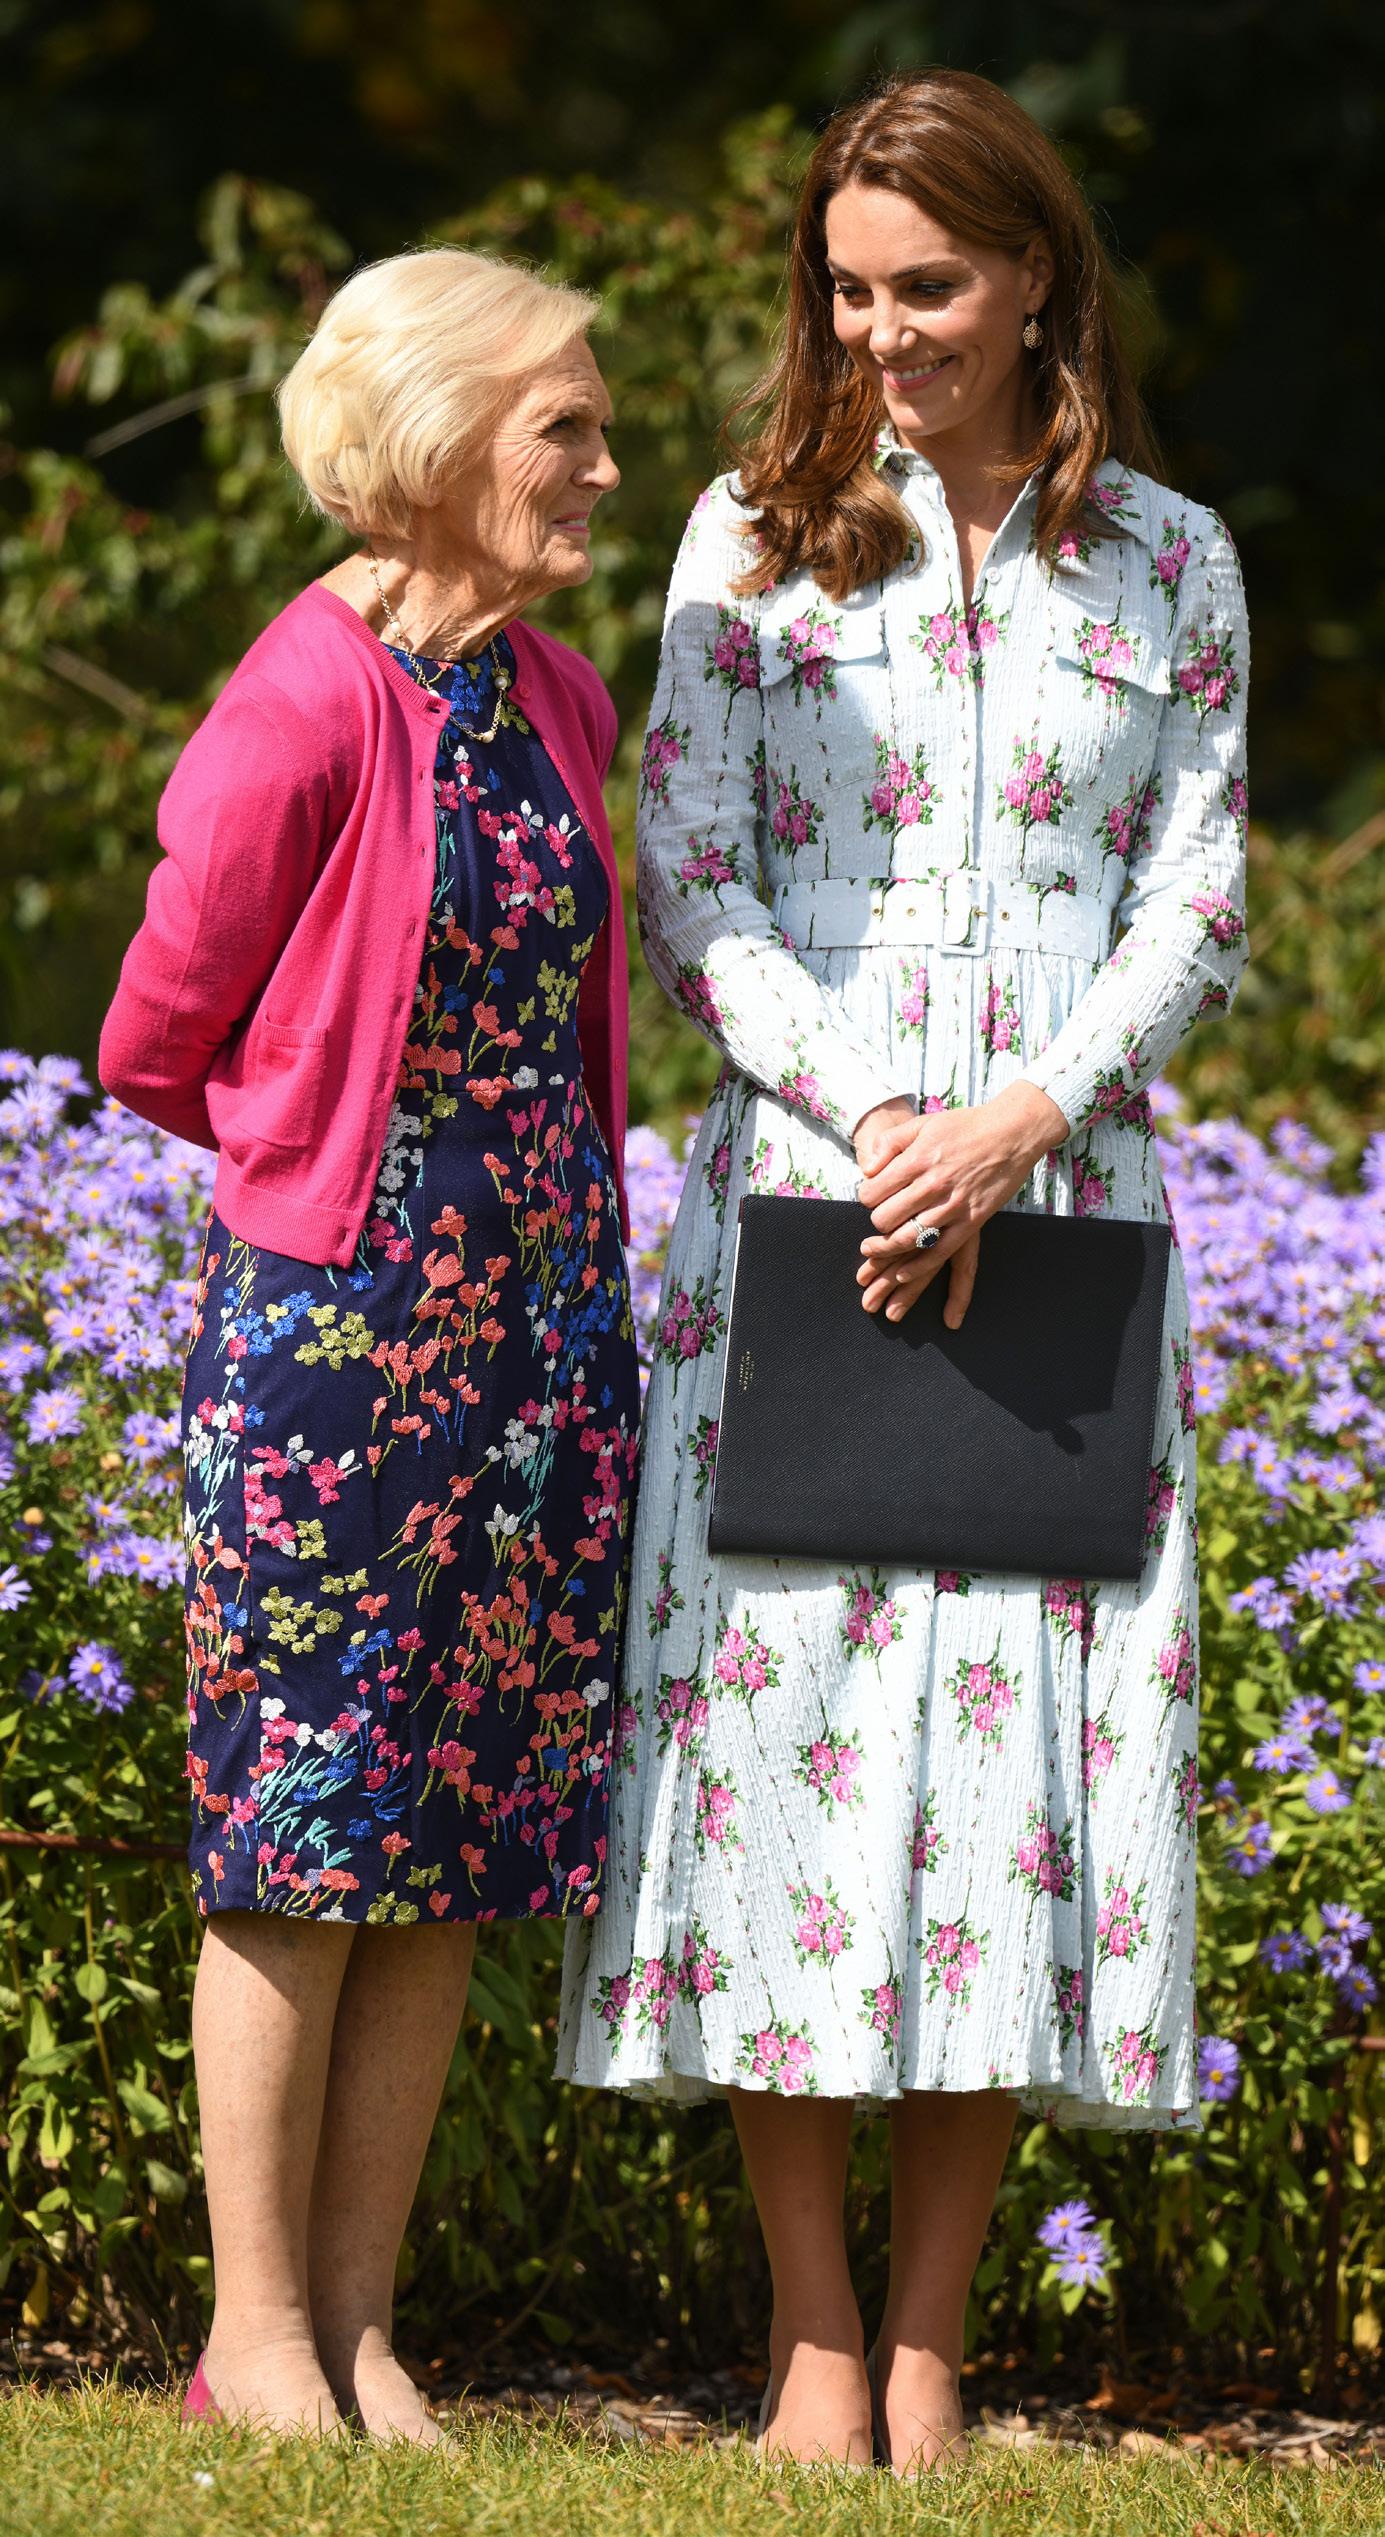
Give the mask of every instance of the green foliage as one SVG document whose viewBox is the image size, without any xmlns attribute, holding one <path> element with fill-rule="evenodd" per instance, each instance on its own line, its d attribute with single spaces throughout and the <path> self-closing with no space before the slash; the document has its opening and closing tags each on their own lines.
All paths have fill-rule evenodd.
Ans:
<svg viewBox="0 0 1385 2537">
<path fill-rule="evenodd" d="M 207 1162 L 110 1105 L 83 1128 L 62 1115 L 74 1071 L 8 1061 L 13 1084 L 0 1125 L 0 1372 L 5 1388 L 0 1475 L 0 1824 L 91 1848 L 0 1847 L 0 2096 L 8 2109 L 0 2185 L 0 2269 L 34 2314 L 116 2329 L 138 2349 L 195 2329 L 209 2280 L 188 2033 L 196 1928 L 179 1851 L 185 1832 L 177 1424 L 180 1365 L 207 1196 Z M 1372 1501 L 1359 1408 L 1324 1448 L 1347 1473 L 1308 1469 L 1320 1375 L 1274 1363 L 1250 1339 L 1255 1278 L 1283 1274 L 1293 1297 L 1298 1218 L 1322 1245 L 1302 1255 L 1305 1329 L 1335 1292 L 1329 1328 L 1367 1403 L 1381 1396 L 1366 1304 L 1340 1300 L 1367 1204 L 1326 1196 L 1313 1159 L 1273 1166 L 1251 1139 L 1221 1128 L 1205 1150 L 1182 1132 L 1177 1201 L 1205 1289 L 1230 1297 L 1203 1336 L 1226 1397 L 1203 1418 L 1202 1529 L 1206 1617 L 1199 1988 L 1203 2030 L 1239 2044 L 1242 2090 L 1199 2137 L 1121 2139 L 1023 2124 L 973 2301 L 977 2340 L 1035 2342 L 1039 2362 L 1104 2334 L 1107 2300 L 1125 2350 L 1161 2349 L 1189 2334 L 1224 2353 L 1276 2343 L 1287 2365 L 1312 2360 L 1329 2116 L 1338 2090 L 1346 2127 L 1342 2331 L 1373 2348 L 1385 2269 L 1385 2183 L 1365 2154 L 1376 2058 L 1348 2043 L 1360 2027 L 1317 1966 L 1275 1975 L 1258 1951 L 1274 1927 L 1321 1936 L 1324 1905 L 1343 1901 L 1385 1929 L 1385 1773 L 1365 1749 L 1385 1713 L 1381 1692 L 1357 1683 L 1378 1641 L 1368 1554 L 1340 1612 L 1299 1594 L 1289 1643 L 1235 1604 L 1238 1590 L 1307 1551 L 1347 1547 Z M 758 2346 L 767 2302 L 763 2259 L 723 2107 L 676 2110 L 553 2085 L 558 1927 L 487 1929 L 467 2020 L 405 2251 L 400 2284 L 421 2321 L 444 2317 L 478 2355 L 502 2332 L 616 2354 L 656 2338 L 704 2361 Z M 1311 1812 L 1303 1770 L 1250 1782 L 1249 1761 L 1288 1700 L 1312 1692 L 1332 1705 L 1331 1741 L 1319 1750 L 1356 1788 L 1349 1813 Z M 1034 2232 L 1044 2212 L 1081 2189 L 1107 2224 L 1113 2287 L 1079 2301 L 1059 2288 Z M 861 2123 L 848 2204 L 860 2289 L 872 2308 L 885 2293 L 888 2125 Z M 1276 1863 L 1254 1879 L 1234 1874 L 1233 1843 L 1259 1817 L 1268 1825 Z M 1221 1440 L 1246 1428 L 1272 1450 L 1271 1497 L 1246 1460 L 1221 1461 Z M 1251 1811 L 1217 1787 L 1255 1788 Z"/>
</svg>

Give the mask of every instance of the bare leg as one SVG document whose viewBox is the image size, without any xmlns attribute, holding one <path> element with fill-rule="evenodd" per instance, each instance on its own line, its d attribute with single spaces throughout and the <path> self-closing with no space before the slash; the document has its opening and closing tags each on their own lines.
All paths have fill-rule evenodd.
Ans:
<svg viewBox="0 0 1385 2537">
<path fill-rule="evenodd" d="M 864 2370 L 862 2325 L 848 2269 L 843 2220 L 843 2202 L 852 2108 L 847 2100 L 790 2099 L 733 2089 L 731 2105 L 771 2269 L 774 2303 L 769 2346 L 774 2403 L 767 2427 L 766 2452 L 799 2458 L 868 2462 L 871 2455 L 870 2402 Z"/>
<path fill-rule="evenodd" d="M 398 2257 L 460 2023 L 475 1946 L 475 1924 L 430 1924 L 407 1927 L 361 1927 L 337 2007 L 321 2147 L 313 2193 L 309 2243 L 310 2312 L 324 2369 L 343 2410 L 354 2404 L 366 2429 L 377 2437 L 402 2437 L 425 2443 L 440 2437 L 420 2395 L 390 2350 L 391 2319 Z"/>
<path fill-rule="evenodd" d="M 338 2410 L 315 2348 L 308 2296 L 308 2210 L 318 2149 L 335 2011 L 354 1933 L 347 1925 L 313 1925 L 278 1914 L 233 1912 L 209 1919 L 199 1959 L 192 2020 L 206 2186 L 215 2264 L 215 2312 L 207 2348 L 207 2379 L 215 2401 L 229 2417 L 252 2416 L 274 2430 L 329 2430 L 339 2426 Z"/>
<path fill-rule="evenodd" d="M 963 2356 L 966 2301 L 991 2215 L 1017 2113 L 1013 2099 L 1001 2092 L 909 2093 L 892 2110 L 892 2199 L 889 2289 L 878 2342 L 877 2382 L 895 2472 L 910 2473 L 960 2454 L 963 2425 L 958 2374 Z"/>
</svg>

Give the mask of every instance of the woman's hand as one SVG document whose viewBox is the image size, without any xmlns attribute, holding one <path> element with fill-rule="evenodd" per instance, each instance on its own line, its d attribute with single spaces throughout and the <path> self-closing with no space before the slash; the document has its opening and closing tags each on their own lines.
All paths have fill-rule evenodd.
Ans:
<svg viewBox="0 0 1385 2537">
<path fill-rule="evenodd" d="M 960 1328 L 976 1281 L 981 1227 L 1022 1187 L 1038 1159 L 1067 1139 L 1070 1123 L 1055 1103 L 1031 1084 L 1015 1083 L 984 1105 L 917 1115 L 899 1100 L 883 1104 L 860 1120 L 853 1139 L 863 1175 L 859 1193 L 876 1229 L 862 1241 L 862 1264 L 857 1274 L 865 1309 L 899 1321 L 943 1267 L 950 1264 L 949 1292 L 943 1318 L 950 1329 Z M 919 1223 L 938 1228 L 939 1243 L 922 1253 L 915 1247 Z"/>
</svg>

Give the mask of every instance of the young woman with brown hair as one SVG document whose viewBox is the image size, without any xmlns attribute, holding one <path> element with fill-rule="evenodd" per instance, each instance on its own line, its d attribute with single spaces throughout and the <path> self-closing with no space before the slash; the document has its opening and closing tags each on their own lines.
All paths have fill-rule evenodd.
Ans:
<svg viewBox="0 0 1385 2537">
<path fill-rule="evenodd" d="M 1157 484 L 1090 211 L 1052 143 L 990 82 L 946 70 L 895 81 L 832 121 L 810 165 L 791 249 L 787 327 L 741 470 L 699 500 L 675 567 L 645 763 L 639 875 L 643 940 L 657 975 L 725 1054 L 673 1235 L 648 1408 L 603 1913 L 570 1934 L 560 2067 L 573 2079 L 682 2100 L 729 2092 L 774 2278 L 766 2448 L 850 2460 L 871 2455 L 872 2405 L 841 2217 L 853 2106 L 889 2105 L 894 2179 L 889 2288 L 876 2349 L 876 2443 L 906 2473 L 957 2449 L 965 2303 L 1019 2108 L 1114 2131 L 1199 2125 L 1192 1990 L 1197 1701 L 1194 1463 L 1186 1290 L 1175 1254 L 1149 1483 L 1146 1560 L 1136 1583 L 712 1555 L 706 1536 L 738 1198 L 756 1188 L 866 1201 L 861 1304 L 897 1319 L 944 1268 L 952 1324 L 966 1312 L 990 1216 L 1003 1207 L 1155 1220 L 1165 1207 L 1145 1088 L 1203 1008 L 1227 1003 L 1242 969 L 1244 621 L 1235 555 L 1216 516 Z"/>
</svg>

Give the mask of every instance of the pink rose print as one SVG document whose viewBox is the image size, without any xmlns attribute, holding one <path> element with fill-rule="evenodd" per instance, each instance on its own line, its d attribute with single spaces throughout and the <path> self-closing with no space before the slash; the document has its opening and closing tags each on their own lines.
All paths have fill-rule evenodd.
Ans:
<svg viewBox="0 0 1385 2537">
<path fill-rule="evenodd" d="M 921 746 L 908 760 L 878 732 L 874 736 L 876 771 L 875 781 L 863 798 L 863 827 L 867 832 L 877 825 L 892 840 L 904 826 L 931 825 L 938 793 L 928 773 L 927 759 Z"/>
<path fill-rule="evenodd" d="M 1089 696 L 1097 692 L 1121 714 L 1126 710 L 1125 686 L 1127 674 L 1134 665 L 1135 653 L 1126 627 L 1118 615 L 1109 621 L 1083 617 L 1078 630 L 1077 647 L 1081 659 L 1084 690 Z"/>
<path fill-rule="evenodd" d="M 923 653 L 939 690 L 952 678 L 970 676 L 978 687 L 983 684 L 987 657 L 1003 641 L 1009 612 L 997 619 L 982 602 L 965 609 L 939 611 L 922 620 L 909 642 Z"/>
<path fill-rule="evenodd" d="M 1062 769 L 1060 747 L 1055 743 L 1046 756 L 1031 742 L 1016 736 L 1012 753 L 1012 771 L 997 790 L 996 813 L 1020 828 L 1026 841 L 1030 830 L 1035 826 L 1056 825 L 1062 812 L 1072 807 L 1074 797 Z"/>
<path fill-rule="evenodd" d="M 899 989 L 896 1008 L 897 1021 L 903 1030 L 920 1038 L 924 1035 L 929 997 L 928 971 L 923 961 L 907 958 L 899 963 Z"/>
<path fill-rule="evenodd" d="M 1046 1581 L 1043 1591 L 1044 1611 L 1061 1642 L 1076 1637 L 1082 1662 L 1087 1663 L 1092 1648 L 1095 1624 L 1095 1592 L 1077 1578 Z"/>
<path fill-rule="evenodd" d="M 1086 1148 L 1072 1159 L 1072 1182 L 1074 1213 L 1080 1217 L 1109 1214 L 1114 1198 L 1114 1168 L 1102 1168 L 1092 1158 L 1090 1149 Z"/>
<path fill-rule="evenodd" d="M 970 1593 L 973 1580 L 968 1573 L 944 1568 L 935 1572 L 934 1587 L 936 1595 L 951 1594 L 965 1597 Z M 940 1102 L 933 1105 L 926 1101 L 923 1106 L 926 1113 L 932 1105 L 940 1108 L 947 1106 Z"/>
<path fill-rule="evenodd" d="M 654 1597 L 647 1600 L 647 1622 L 650 1635 L 657 1636 L 667 1629 L 675 1613 L 684 1608 L 684 1599 L 673 1581 L 673 1562 L 671 1552 L 661 1551 L 656 1554 L 656 1563 L 660 1582 Z"/>
<path fill-rule="evenodd" d="M 872 1568 L 868 1581 L 857 1571 L 838 1577 L 838 1586 L 845 1599 L 844 1615 L 839 1625 L 839 1637 L 847 1658 L 864 1655 L 873 1661 L 878 1671 L 882 1651 L 902 1639 L 903 1625 L 896 1602 L 888 1596 L 886 1581 L 880 1570 Z"/>
<path fill-rule="evenodd" d="M 691 1441 L 691 1449 L 697 1473 L 694 1494 L 697 1499 L 704 1497 L 714 1476 L 719 1432 L 719 1421 L 704 1415 L 700 1417 Z"/>
<path fill-rule="evenodd" d="M 726 852 L 717 844 L 700 845 L 695 835 L 690 835 L 688 841 L 690 852 L 677 867 L 679 881 L 686 893 L 696 889 L 718 893 L 721 886 L 737 879 L 735 868 Z"/>
<path fill-rule="evenodd" d="M 718 1223 L 723 1222 L 730 1177 L 731 1146 L 723 1140 L 712 1152 L 704 1169 L 704 1181 L 710 1195 L 714 1214 Z"/>
<path fill-rule="evenodd" d="M 831 1126 L 839 1122 L 839 1112 L 828 1099 L 815 1075 L 804 1066 L 794 1070 L 787 1070 L 780 1078 L 776 1088 L 779 1098 L 823 1124 Z"/>
<path fill-rule="evenodd" d="M 1188 903 L 1189 911 L 1202 919 L 1202 943 L 1213 942 L 1220 948 L 1233 948 L 1241 942 L 1245 932 L 1243 919 L 1228 899 L 1220 893 L 1207 891 L 1194 895 Z"/>
<path fill-rule="evenodd" d="M 929 1921 L 926 1935 L 916 1942 L 925 1967 L 924 1994 L 931 2001 L 940 1993 L 963 2008 L 969 2007 L 977 1975 L 984 1966 L 990 1931 L 977 1931 L 968 1917 L 964 1916 L 953 1922 Z"/>
<path fill-rule="evenodd" d="M 667 803 L 670 779 L 673 767 L 684 759 L 691 737 L 691 728 L 670 717 L 649 731 L 645 742 L 641 764 L 641 798 Z"/>
<path fill-rule="evenodd" d="M 1104 1880 L 1102 1901 L 1097 1911 L 1097 1963 L 1133 1958 L 1148 1937 L 1144 1916 L 1145 1888 L 1143 1882 L 1134 1894 L 1109 1868 Z"/>
<path fill-rule="evenodd" d="M 795 705 L 801 704 L 806 695 L 812 695 L 820 716 L 822 698 L 835 699 L 837 691 L 833 658 L 840 635 L 840 622 L 824 615 L 815 602 L 809 612 L 794 619 L 777 645 L 779 656 L 788 666 Z"/>
<path fill-rule="evenodd" d="M 709 1697 L 689 1677 L 662 1675 L 659 1681 L 655 1710 L 658 1733 L 658 1750 L 661 1756 L 673 1749 L 694 1759 L 700 1751 L 702 1737 L 709 1715 Z"/>
<path fill-rule="evenodd" d="M 1148 577 L 1149 587 L 1161 590 L 1167 603 L 1170 625 L 1176 616 L 1179 590 L 1191 550 L 1190 544 L 1181 523 L 1176 523 L 1166 515 L 1162 522 L 1161 541 L 1150 562 Z"/>
<path fill-rule="evenodd" d="M 957 1704 L 959 1737 L 972 1731 L 984 1745 L 999 1749 L 1003 1743 L 1005 1721 L 1013 1710 L 1021 1688 L 1021 1677 L 1017 1672 L 1012 1678 L 1000 1664 L 999 1645 L 988 1663 L 963 1659 L 948 1682 L 947 1691 Z"/>
<path fill-rule="evenodd" d="M 1082 2039 L 1085 2029 L 1084 1983 L 1081 1968 L 1054 1964 L 1050 1974 L 1053 1990 L 1053 2008 L 1058 2026 L 1060 2047 L 1066 2049 L 1071 2043 Z"/>
<path fill-rule="evenodd" d="M 863 1804 L 863 1793 L 858 1783 L 864 1749 L 856 1742 L 834 1741 L 826 1731 L 822 1737 L 797 1748 L 797 1766 L 795 1774 L 817 1797 L 831 1820 L 839 1810 L 850 1811 Z"/>
<path fill-rule="evenodd" d="M 749 1703 L 760 1690 L 779 1686 L 782 1656 L 767 1646 L 756 1628 L 745 1631 L 732 1625 L 725 1625 L 722 1629 L 712 1667 L 712 1679 L 717 1688 Z"/>
<path fill-rule="evenodd" d="M 1167 2056 L 1167 2045 L 1155 2043 L 1153 2026 L 1148 2025 L 1140 2030 L 1128 2030 L 1119 2038 L 1108 2041 L 1103 2048 L 1103 2054 L 1121 2098 L 1124 2103 L 1147 2106 Z"/>
<path fill-rule="evenodd" d="M 1238 841 L 1244 845 L 1247 830 L 1249 805 L 1247 781 L 1243 773 L 1232 773 L 1225 778 L 1219 796 L 1222 807 L 1234 822 Z"/>
<path fill-rule="evenodd" d="M 1201 1801 L 1201 1790 L 1196 1757 L 1190 1754 L 1173 1766 L 1172 1777 L 1175 1793 L 1176 1812 L 1188 1834 L 1192 1835 L 1195 1830 L 1197 1814 Z"/>
<path fill-rule="evenodd" d="M 790 2095 L 816 2095 L 819 2090 L 814 2068 L 815 2045 L 808 2025 L 792 2030 L 784 2020 L 778 2020 L 764 2028 L 743 2033 L 735 2066 L 738 2072 L 775 2093 Z"/>
<path fill-rule="evenodd" d="M 695 1918 L 692 1928 L 685 1934 L 678 1966 L 677 1984 L 679 1992 L 699 2010 L 704 1999 L 715 1993 L 724 1993 L 728 1987 L 728 1975 L 733 1966 L 730 1959 L 712 1946 L 703 1923 Z"/>
<path fill-rule="evenodd" d="M 1019 1881 L 1028 1890 L 1030 1909 L 1041 1894 L 1054 1901 L 1071 1901 L 1075 1892 L 1076 1859 L 1071 1818 L 1057 1831 L 1050 1823 L 1044 1806 L 1032 1800 L 1027 1802 L 1024 1828 L 1014 1841 L 1007 1881 Z"/>
<path fill-rule="evenodd" d="M 989 980 L 980 1023 L 980 1036 L 983 1047 L 991 1054 L 1005 1054 L 1020 1048 L 1020 1023 L 1013 982 L 1007 979 L 1002 985 L 993 978 Z"/>
<path fill-rule="evenodd" d="M 877 1984 L 867 1985 L 861 1992 L 860 2021 L 873 2031 L 881 2035 L 892 2050 L 897 2049 L 903 2002 L 903 1994 L 892 1964 L 888 1979 Z"/>
<path fill-rule="evenodd" d="M 758 636 L 748 621 L 729 607 L 718 605 L 716 633 L 704 648 L 704 681 L 715 680 L 733 695 L 760 686 L 760 661 Z"/>
<path fill-rule="evenodd" d="M 1115 1731 L 1110 1709 L 1106 1708 L 1095 1718 L 1084 1718 L 1081 1737 L 1084 1787 L 1091 1799 L 1095 1800 L 1102 1783 L 1118 1758 L 1125 1740 L 1125 1730 Z"/>
<path fill-rule="evenodd" d="M 1240 676 L 1234 664 L 1234 643 L 1230 637 L 1201 631 L 1196 625 L 1189 628 L 1185 640 L 1186 657 L 1175 672 L 1174 699 L 1183 701 L 1193 710 L 1201 727 L 1213 713 L 1228 711 L 1240 688 Z"/>
<path fill-rule="evenodd" d="M 699 1275 L 691 1293 L 679 1286 L 667 1298 L 656 1328 L 653 1347 L 654 1359 L 673 1368 L 675 1391 L 680 1368 L 714 1346 L 724 1329 L 724 1318 Z"/>
<path fill-rule="evenodd" d="M 1183 1344 L 1175 1334 L 1171 1342 L 1175 1370 L 1176 1390 L 1181 1432 L 1186 1435 L 1194 1433 L 1196 1425 L 1195 1384 L 1191 1348 Z"/>
<path fill-rule="evenodd" d="M 679 999 L 694 1025 L 713 1039 L 724 1026 L 724 1016 L 718 1004 L 713 982 L 705 970 L 693 964 L 680 964 L 677 974 L 677 990 Z"/>
<path fill-rule="evenodd" d="M 1114 856 L 1127 868 L 1149 846 L 1153 813 L 1162 801 L 1162 780 L 1156 772 L 1145 784 L 1137 777 L 1131 780 L 1121 801 L 1109 805 L 1098 821 L 1093 833 L 1105 856 Z"/>
<path fill-rule="evenodd" d="M 1177 1491 L 1171 1462 L 1167 1457 L 1151 1467 L 1148 1484 L 1145 1529 L 1145 1546 L 1161 1552 L 1166 1542 L 1169 1522 L 1177 1499 Z"/>
<path fill-rule="evenodd" d="M 1197 1669 L 1194 1634 L 1188 1614 L 1181 1606 L 1175 1614 L 1170 1632 L 1158 1651 L 1150 1677 L 1151 1684 L 1163 1686 L 1166 1701 L 1192 1705 L 1197 1692 Z"/>
<path fill-rule="evenodd" d="M 779 848 L 789 854 L 818 842 L 822 810 L 799 786 L 796 768 L 791 766 L 787 780 L 772 771 L 767 780 L 772 797 L 772 808 L 765 804 L 770 832 Z"/>
<path fill-rule="evenodd" d="M 930 1787 L 922 1800 L 916 1801 L 910 1848 L 911 1876 L 934 1873 L 942 1856 L 946 1854 L 950 1846 L 936 1826 L 937 1791 Z"/>
<path fill-rule="evenodd" d="M 705 1858 L 710 1852 L 725 1856 L 734 1851 L 742 1851 L 744 1845 L 736 1826 L 735 1812 L 739 1797 L 736 1781 L 729 1773 L 716 1777 L 704 1771 L 699 1778 L 694 1842 L 699 1858 Z"/>
<path fill-rule="evenodd" d="M 829 1964 L 851 1948 L 854 1916 L 846 1910 L 829 1881 L 823 1894 L 814 1893 L 807 1884 L 786 1887 L 793 1919 L 792 1942 L 797 1960 L 802 1967 L 810 1963 Z"/>
</svg>

